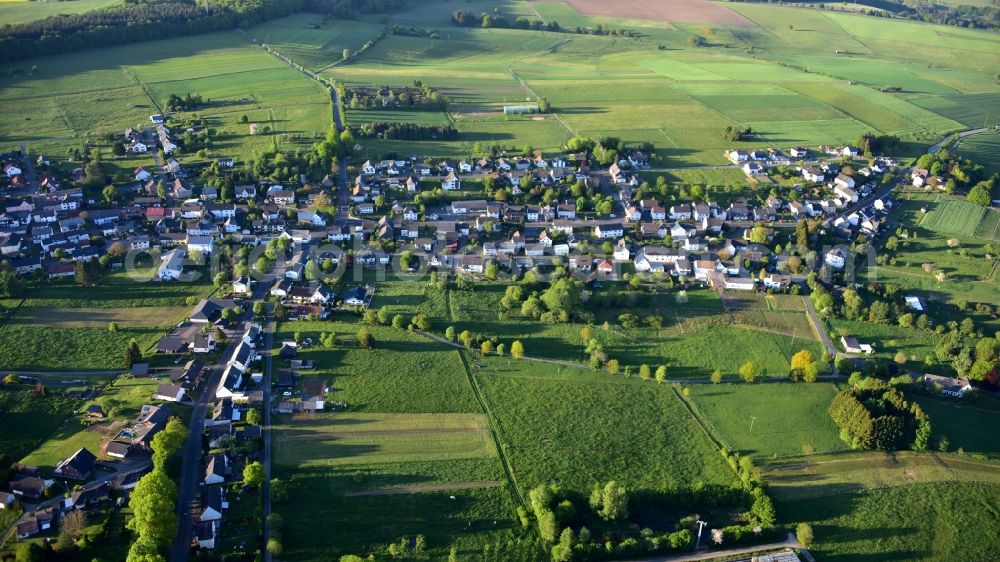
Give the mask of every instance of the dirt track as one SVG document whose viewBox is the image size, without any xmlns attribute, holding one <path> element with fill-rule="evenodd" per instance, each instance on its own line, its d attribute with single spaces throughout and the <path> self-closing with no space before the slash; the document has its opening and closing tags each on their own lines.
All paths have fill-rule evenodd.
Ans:
<svg viewBox="0 0 1000 562">
<path fill-rule="evenodd" d="M 708 0 L 566 0 L 568 4 L 580 13 L 586 15 L 633 19 L 653 20 L 670 22 L 730 25 L 754 25 L 751 21 L 726 7 Z"/>
<path fill-rule="evenodd" d="M 378 496 L 439 491 L 491 488 L 500 486 L 501 482 L 493 480 L 491 481 L 474 481 L 458 483 L 429 484 L 399 487 L 378 488 L 366 490 L 350 492 L 345 492 L 344 497 Z"/>
<path fill-rule="evenodd" d="M 332 438 L 379 436 L 398 436 L 439 434 L 458 433 L 489 433 L 489 428 L 442 428 L 438 429 L 430 428 L 426 429 L 390 430 L 354 431 L 336 431 L 313 434 L 306 434 L 287 436 L 286 439 L 298 441 L 321 440 Z"/>
</svg>

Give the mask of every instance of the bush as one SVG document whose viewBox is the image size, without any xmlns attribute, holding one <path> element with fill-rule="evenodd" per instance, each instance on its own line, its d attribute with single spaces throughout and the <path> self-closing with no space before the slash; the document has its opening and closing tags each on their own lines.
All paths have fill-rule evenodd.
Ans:
<svg viewBox="0 0 1000 562">
<path fill-rule="evenodd" d="M 814 536 L 812 527 L 807 523 L 799 523 L 796 529 L 796 538 L 801 545 L 808 547 L 812 544 Z"/>
</svg>

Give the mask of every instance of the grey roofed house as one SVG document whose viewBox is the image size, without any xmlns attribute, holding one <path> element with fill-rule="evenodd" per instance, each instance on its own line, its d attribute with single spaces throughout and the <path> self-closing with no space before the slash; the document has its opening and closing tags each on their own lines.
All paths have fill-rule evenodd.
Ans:
<svg viewBox="0 0 1000 562">
<path fill-rule="evenodd" d="M 54 472 L 57 476 L 70 479 L 79 480 L 85 480 L 90 476 L 94 469 L 96 458 L 90 451 L 85 448 L 81 448 L 68 458 L 56 465 Z"/>
<path fill-rule="evenodd" d="M 221 314 L 224 309 L 236 306 L 236 302 L 231 299 L 203 299 L 196 305 L 189 318 L 192 323 L 207 323 L 215 321 Z"/>
<path fill-rule="evenodd" d="M 111 488 L 111 484 L 106 481 L 89 484 L 78 490 L 71 493 L 70 499 L 67 503 L 73 507 L 78 509 L 103 500 L 108 499 Z"/>
<path fill-rule="evenodd" d="M 128 457 L 132 450 L 132 445 L 133 444 L 119 441 L 110 441 L 105 450 L 105 454 L 110 457 L 120 458 L 124 458 Z"/>
<path fill-rule="evenodd" d="M 941 393 L 947 396 L 956 397 L 962 397 L 967 392 L 973 389 L 968 378 L 956 378 L 946 377 L 930 374 L 924 376 L 924 385 L 928 388 L 934 388 L 937 384 L 941 389 Z"/>
<path fill-rule="evenodd" d="M 232 421 L 233 417 L 233 404 L 231 398 L 227 397 L 217 401 L 213 409 L 212 421 L 218 423 L 228 421 Z"/>
<path fill-rule="evenodd" d="M 172 354 L 179 353 L 188 347 L 188 343 L 177 337 L 167 336 L 159 340 L 156 346 L 157 353 L 167 353 Z"/>
<path fill-rule="evenodd" d="M 37 499 L 41 497 L 47 487 L 45 481 L 40 478 L 32 476 L 23 476 L 10 481 L 10 489 L 16 496 L 31 499 Z"/>
<path fill-rule="evenodd" d="M 279 387 L 288 388 L 294 386 L 295 374 L 292 370 L 282 369 L 277 371 L 276 379 L 273 383 L 275 387 Z"/>
<path fill-rule="evenodd" d="M 129 490 L 135 487 L 140 479 L 146 474 L 152 471 L 152 466 L 150 465 L 145 467 L 131 471 L 120 473 L 112 482 L 112 486 L 116 489 L 125 490 Z"/>
</svg>

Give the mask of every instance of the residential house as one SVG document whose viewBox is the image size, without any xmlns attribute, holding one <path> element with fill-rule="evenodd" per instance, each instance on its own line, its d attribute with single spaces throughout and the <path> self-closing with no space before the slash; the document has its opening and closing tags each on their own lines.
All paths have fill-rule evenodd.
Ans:
<svg viewBox="0 0 1000 562">
<path fill-rule="evenodd" d="M 90 477 L 94 470 L 96 458 L 87 448 L 81 448 L 67 458 L 58 463 L 53 471 L 55 475 L 63 478 L 82 481 L 86 480 Z"/>
<path fill-rule="evenodd" d="M 842 336 L 840 340 L 841 343 L 847 353 L 858 353 L 871 354 L 875 351 L 870 344 L 861 344 L 856 338 L 849 336 Z"/>
<path fill-rule="evenodd" d="M 963 377 L 955 378 L 946 377 L 930 374 L 924 375 L 924 383 L 925 389 L 932 391 L 939 388 L 942 395 L 950 397 L 960 398 L 973 389 L 970 383 L 969 379 Z"/>
</svg>

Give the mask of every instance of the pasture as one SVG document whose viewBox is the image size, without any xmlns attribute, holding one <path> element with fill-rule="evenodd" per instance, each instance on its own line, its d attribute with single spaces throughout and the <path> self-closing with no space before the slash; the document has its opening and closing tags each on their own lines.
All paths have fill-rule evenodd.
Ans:
<svg viewBox="0 0 1000 562">
<path fill-rule="evenodd" d="M 702 414 L 734 451 L 753 455 L 759 459 L 843 450 L 847 446 L 838 439 L 838 429 L 826 411 L 837 390 L 831 383 L 800 383 L 782 382 L 759 385 L 734 384 L 712 385 L 690 385 L 691 398 Z"/>
<path fill-rule="evenodd" d="M 938 199 L 919 222 L 919 226 L 939 234 L 963 236 L 971 238 L 975 235 L 979 225 L 986 213 L 986 209 L 971 202 L 955 199 Z"/>
<path fill-rule="evenodd" d="M 324 376 L 331 380 L 338 401 L 346 401 L 351 411 L 393 413 L 446 413 L 475 412 L 478 408 L 464 372 L 456 368 L 460 363 L 457 351 L 402 330 L 389 327 L 369 327 L 376 343 L 374 349 L 366 350 L 354 347 L 353 338 L 358 328 L 358 324 L 296 321 L 282 323 L 275 336 L 276 343 L 297 333 L 304 338 L 311 338 L 317 342 L 322 332 L 334 332 L 339 342 L 333 350 L 317 347 L 305 349 L 299 354 L 300 358 L 315 360 L 318 368 L 307 376 Z"/>
</svg>

